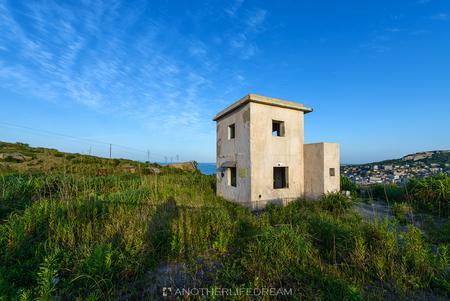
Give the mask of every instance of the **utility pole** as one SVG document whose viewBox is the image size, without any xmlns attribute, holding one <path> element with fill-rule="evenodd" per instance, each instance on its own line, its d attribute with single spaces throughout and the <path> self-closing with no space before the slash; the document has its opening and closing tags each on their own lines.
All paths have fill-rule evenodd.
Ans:
<svg viewBox="0 0 450 301">
<path fill-rule="evenodd" d="M 112 144 L 110 144 L 109 153 L 109 157 L 111 160 L 112 156 Z"/>
<path fill-rule="evenodd" d="M 148 161 L 147 159 L 148 163 L 150 163 L 150 152 L 151 151 L 147 150 L 147 157 Z"/>
</svg>

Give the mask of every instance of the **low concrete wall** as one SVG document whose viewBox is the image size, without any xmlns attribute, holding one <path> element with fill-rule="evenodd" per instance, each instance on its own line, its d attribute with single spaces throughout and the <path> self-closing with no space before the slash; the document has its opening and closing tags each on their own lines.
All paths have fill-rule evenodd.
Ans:
<svg viewBox="0 0 450 301">
<path fill-rule="evenodd" d="M 324 143 L 324 193 L 336 192 L 340 192 L 340 151 L 339 144 L 335 143 Z M 330 170 L 332 167 L 334 170 L 334 176 L 330 175 Z"/>
<path fill-rule="evenodd" d="M 316 143 L 312 144 L 304 144 L 304 186 L 305 184 L 304 194 L 305 198 L 316 199 L 320 197 L 324 192 L 324 149 L 322 143 Z"/>
<path fill-rule="evenodd" d="M 190 171 L 194 171 L 197 170 L 197 163 L 194 161 L 190 161 L 186 162 L 172 163 L 166 165 L 166 166 L 179 169 Z"/>
<path fill-rule="evenodd" d="M 304 194 L 305 198 L 314 199 L 320 198 L 323 194 L 340 190 L 340 162 L 339 145 L 335 143 L 323 143 L 304 144 L 304 163 L 305 169 L 304 174 L 305 192 Z M 334 169 L 334 175 L 332 175 L 330 169 Z"/>
</svg>

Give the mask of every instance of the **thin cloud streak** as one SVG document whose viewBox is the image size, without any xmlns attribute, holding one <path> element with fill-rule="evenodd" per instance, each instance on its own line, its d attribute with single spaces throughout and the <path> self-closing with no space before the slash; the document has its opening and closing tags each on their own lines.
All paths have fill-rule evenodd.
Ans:
<svg viewBox="0 0 450 301">
<path fill-rule="evenodd" d="M 8 1 L 0 1 L 0 28 L 3 34 L 0 38 L 0 50 L 3 54 L 0 58 L 0 73 L 1 85 L 17 92 L 25 91 L 48 101 L 63 101 L 69 99 L 89 108 L 107 114 L 118 114 L 134 119 L 150 126 L 172 129 L 181 126 L 201 127 L 204 104 L 210 101 L 203 96 L 211 85 L 211 75 L 217 69 L 216 56 L 208 44 L 194 37 L 186 38 L 170 25 L 160 20 L 151 19 L 143 15 L 148 5 L 144 0 L 125 10 L 121 1 L 108 2 L 96 1 L 75 7 L 54 1 L 44 3 L 27 1 L 20 10 L 12 9 Z M 254 9 L 245 23 L 242 31 L 231 44 L 231 50 L 238 50 L 243 58 L 249 59 L 259 50 L 253 41 L 266 17 L 266 10 Z M 197 63 L 193 65 L 180 57 L 175 49 L 184 49 Z M 243 1 L 236 1 L 226 14 L 234 17 L 241 9 Z M 135 37 L 132 41 L 128 38 L 132 31 Z M 146 25 L 139 30 L 135 28 L 142 24 Z M 26 27 L 23 19 L 29 21 Z"/>
<path fill-rule="evenodd" d="M 449 20 L 449 15 L 446 13 L 438 13 L 433 15 L 429 18 L 432 20 L 442 21 L 446 21 Z"/>
</svg>

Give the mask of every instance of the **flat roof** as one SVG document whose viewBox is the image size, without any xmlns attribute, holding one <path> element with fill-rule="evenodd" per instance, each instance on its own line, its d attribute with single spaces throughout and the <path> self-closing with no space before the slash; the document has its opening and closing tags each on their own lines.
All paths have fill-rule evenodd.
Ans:
<svg viewBox="0 0 450 301">
<path fill-rule="evenodd" d="M 301 111 L 303 111 L 305 114 L 313 111 L 313 109 L 306 107 L 302 104 L 294 102 L 276 98 L 268 97 L 260 95 L 254 94 L 248 94 L 242 98 L 232 104 L 223 110 L 216 114 L 213 120 L 216 121 L 225 116 L 231 113 L 240 107 L 250 102 L 253 102 L 273 106 L 290 109 Z"/>
</svg>

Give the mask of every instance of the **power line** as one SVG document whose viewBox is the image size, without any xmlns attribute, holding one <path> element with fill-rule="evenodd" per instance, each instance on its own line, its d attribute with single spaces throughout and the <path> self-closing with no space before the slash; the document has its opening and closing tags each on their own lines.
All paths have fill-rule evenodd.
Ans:
<svg viewBox="0 0 450 301">
<path fill-rule="evenodd" d="M 147 158 L 150 159 L 150 152 L 122 145 L 109 143 L 107 142 L 92 139 L 76 137 L 74 136 L 41 129 L 33 128 L 25 126 L 4 122 L 0 122 L 0 125 L 3 125 L 7 127 L 11 127 L 16 128 L 23 129 L 43 135 L 64 137 L 65 138 L 78 141 L 82 143 L 91 144 L 93 143 L 105 145 L 110 147 L 109 153 L 110 159 L 112 156 L 112 146 L 118 147 L 120 149 L 127 149 L 131 151 L 138 152 L 133 155 L 139 154 L 139 156 L 144 156 L 147 152 Z M 162 158 L 166 157 L 162 154 L 152 153 L 152 157 L 155 156 Z M 121 151 L 127 153 L 132 154 L 131 152 Z M 89 152 L 91 152 L 91 145 Z"/>
</svg>

